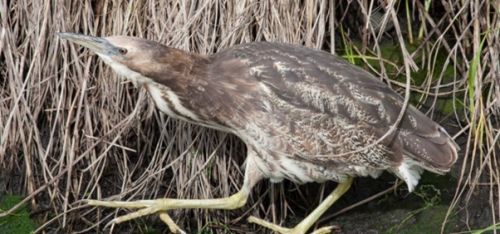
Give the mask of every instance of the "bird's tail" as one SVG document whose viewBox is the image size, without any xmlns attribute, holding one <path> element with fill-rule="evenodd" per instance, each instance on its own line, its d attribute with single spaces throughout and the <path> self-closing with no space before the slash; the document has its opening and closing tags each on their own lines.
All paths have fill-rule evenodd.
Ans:
<svg viewBox="0 0 500 234">
<path fill-rule="evenodd" d="M 445 129 L 437 125 L 436 131 L 435 131 L 430 134 L 423 135 L 419 134 L 414 134 L 404 137 L 403 141 L 407 142 L 407 144 L 411 144 L 415 147 L 405 147 L 405 154 L 420 164 L 421 167 L 434 173 L 443 174 L 449 171 L 457 160 L 459 147 Z"/>
</svg>

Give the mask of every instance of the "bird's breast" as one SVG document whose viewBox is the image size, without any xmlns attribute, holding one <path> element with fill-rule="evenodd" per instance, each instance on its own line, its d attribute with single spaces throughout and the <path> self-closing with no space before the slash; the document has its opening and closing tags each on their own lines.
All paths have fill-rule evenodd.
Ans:
<svg viewBox="0 0 500 234">
<path fill-rule="evenodd" d="M 232 132 L 232 129 L 222 123 L 208 119 L 200 111 L 190 107 L 189 105 L 185 105 L 182 101 L 182 98 L 173 91 L 166 87 L 153 84 L 147 84 L 145 86 L 153 100 L 158 109 L 169 116 L 175 118 L 194 124 L 215 129 L 226 132 Z"/>
</svg>

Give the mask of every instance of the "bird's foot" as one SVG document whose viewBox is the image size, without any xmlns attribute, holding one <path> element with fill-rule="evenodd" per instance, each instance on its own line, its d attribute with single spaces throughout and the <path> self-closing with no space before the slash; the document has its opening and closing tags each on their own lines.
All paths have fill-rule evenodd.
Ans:
<svg viewBox="0 0 500 234">
<path fill-rule="evenodd" d="M 186 232 L 181 229 L 171 218 L 166 212 L 160 212 L 159 216 L 162 221 L 168 226 L 171 233 L 178 234 L 186 234 Z"/>
<path fill-rule="evenodd" d="M 178 209 L 227 209 L 225 210 L 235 209 L 241 207 L 246 203 L 248 195 L 248 190 L 242 190 L 229 197 L 213 199 L 173 199 L 167 198 L 152 200 L 142 200 L 126 202 L 120 201 L 111 201 L 87 200 L 87 203 L 92 206 L 99 206 L 117 208 L 138 209 L 137 211 L 118 217 L 110 221 L 107 225 L 117 224 L 144 216 L 154 214 L 159 214 L 162 221 L 165 222 L 173 233 L 184 233 L 173 221 L 166 212 L 169 210 Z"/>
<path fill-rule="evenodd" d="M 119 217 L 115 218 L 109 222 L 106 226 L 117 224 L 137 218 L 144 216 L 158 213 L 161 220 L 166 223 L 172 233 L 181 234 L 187 233 L 181 229 L 172 219 L 165 211 L 169 209 L 168 200 L 166 199 L 158 199 L 156 200 L 143 200 L 130 202 L 114 201 L 87 200 L 87 203 L 92 206 L 100 206 L 118 208 L 134 208 L 140 210 Z"/>
<path fill-rule="evenodd" d="M 259 218 L 253 217 L 255 216 L 251 216 L 248 218 L 248 222 L 257 224 L 278 233 L 285 234 L 305 234 L 309 227 L 308 227 L 302 224 L 304 223 L 299 223 L 298 225 L 293 228 L 286 228 L 269 222 Z M 335 233 L 340 230 L 338 226 L 326 226 L 328 227 L 323 227 L 316 230 L 311 233 L 312 234 L 320 234 Z"/>
</svg>

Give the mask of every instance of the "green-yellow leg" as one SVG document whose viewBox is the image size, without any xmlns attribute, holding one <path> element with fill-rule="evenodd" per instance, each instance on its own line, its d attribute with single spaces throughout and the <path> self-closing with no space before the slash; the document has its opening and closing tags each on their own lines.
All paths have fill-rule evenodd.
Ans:
<svg viewBox="0 0 500 234">
<path fill-rule="evenodd" d="M 254 223 L 272 230 L 278 233 L 285 234 L 302 234 L 306 232 L 325 212 L 332 205 L 349 189 L 352 183 L 352 178 L 347 178 L 349 179 L 339 184 L 333 192 L 325 198 L 325 200 L 310 214 L 298 224 L 293 228 L 285 228 L 280 226 L 258 218 L 252 216 L 248 218 L 248 222 Z M 330 233 L 334 227 L 332 225 L 328 227 L 321 228 L 312 233 L 318 234 L 323 233 Z"/>
<path fill-rule="evenodd" d="M 173 221 L 166 212 L 167 210 L 186 208 L 215 209 L 234 209 L 242 207 L 246 203 L 249 192 L 245 187 L 243 189 L 229 197 L 216 199 L 169 199 L 169 198 L 150 200 L 141 200 L 128 202 L 118 201 L 87 200 L 87 203 L 92 206 L 99 206 L 117 208 L 128 208 L 139 209 L 138 211 L 115 218 L 108 224 L 116 224 L 120 223 L 144 216 L 159 213 L 161 220 L 165 222 L 173 233 L 184 233 Z"/>
<path fill-rule="evenodd" d="M 203 209 L 225 209 L 227 210 L 239 208 L 245 205 L 251 189 L 256 183 L 262 179 L 262 175 L 255 164 L 255 152 L 249 150 L 246 164 L 245 175 L 243 185 L 239 192 L 236 193 L 229 197 L 224 198 L 212 199 L 172 199 L 168 198 L 152 200 L 141 200 L 128 202 L 114 201 L 87 200 L 88 204 L 92 206 L 100 206 L 116 208 L 140 209 L 136 211 L 113 219 L 109 224 L 116 224 L 144 216 L 158 213 L 161 220 L 167 224 L 171 232 L 176 233 L 184 233 L 175 223 L 167 213 L 167 211 L 175 209 L 188 209 L 192 208 Z"/>
</svg>

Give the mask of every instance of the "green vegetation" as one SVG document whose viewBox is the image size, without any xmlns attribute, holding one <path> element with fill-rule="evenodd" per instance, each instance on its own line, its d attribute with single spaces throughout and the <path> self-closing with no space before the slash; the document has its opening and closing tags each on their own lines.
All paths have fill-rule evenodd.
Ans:
<svg viewBox="0 0 500 234">
<path fill-rule="evenodd" d="M 444 205 L 440 205 L 436 206 L 433 206 L 432 209 L 427 209 L 430 207 L 423 208 L 414 212 L 410 212 L 406 215 L 411 216 L 415 216 L 417 222 L 411 223 L 402 223 L 396 228 L 388 230 L 387 233 L 415 234 L 426 233 L 439 233 L 441 229 L 442 223 L 445 218 L 448 208 L 448 206 Z M 457 222 L 457 218 L 449 219 L 444 229 L 444 233 L 450 233 L 452 228 Z"/>
<path fill-rule="evenodd" d="M 500 223 L 495 223 L 497 224 L 494 224 L 486 228 L 472 231 L 469 233 L 476 234 L 489 233 L 495 230 L 500 230 Z"/>
<path fill-rule="evenodd" d="M 17 234 L 25 234 L 33 232 L 36 228 L 35 223 L 31 220 L 29 216 L 29 212 L 26 206 L 24 206 L 13 214 L 2 218 L 0 218 L 0 230 L 2 233 Z M 7 195 L 0 199 L 0 212 L 4 211 L 9 209 L 21 201 L 22 197 L 14 195 Z"/>
<path fill-rule="evenodd" d="M 440 84 L 452 82 L 456 74 L 452 65 L 448 61 L 447 54 L 442 50 L 437 49 L 431 54 L 433 61 L 429 66 L 424 59 L 428 56 L 424 50 L 417 50 L 421 41 L 411 43 L 407 41 L 407 48 L 410 53 L 416 53 L 413 59 L 420 68 L 419 70 L 413 71 L 411 75 L 412 93 L 410 100 L 411 104 L 416 105 L 420 104 L 433 93 L 425 90 L 428 82 L 435 83 L 439 82 Z M 377 71 L 384 70 L 388 77 L 398 86 L 404 89 L 405 75 L 399 69 L 404 66 L 404 59 L 401 53 L 401 49 L 390 40 L 386 40 L 378 45 L 380 53 L 380 57 L 375 51 L 368 51 L 363 54 L 360 49 L 362 46 L 360 41 L 354 41 L 344 42 L 343 53 L 343 57 L 353 64 Z M 438 97 L 435 104 L 438 111 L 447 114 L 451 114 L 456 111 L 461 112 L 464 107 L 462 100 L 465 94 L 462 90 L 462 92 L 455 92 L 455 97 L 448 95 L 443 95 L 444 97 Z M 384 66 L 382 70 L 381 64 Z"/>
<path fill-rule="evenodd" d="M 414 193 L 414 195 L 420 198 L 423 204 L 420 208 L 407 212 L 401 222 L 387 230 L 387 233 L 403 233 L 407 234 L 428 233 L 435 233 L 440 230 L 447 213 L 448 207 L 449 206 L 441 204 L 442 197 L 441 190 L 432 185 L 421 185 Z M 445 227 L 445 233 L 449 233 L 451 228 L 456 223 L 456 219 L 450 219 Z M 413 219 L 413 223 L 408 221 Z"/>
</svg>

